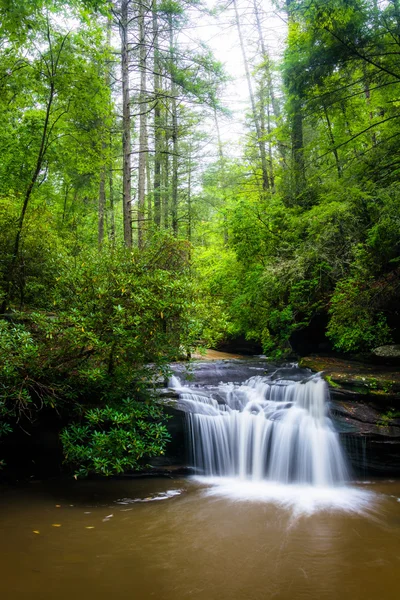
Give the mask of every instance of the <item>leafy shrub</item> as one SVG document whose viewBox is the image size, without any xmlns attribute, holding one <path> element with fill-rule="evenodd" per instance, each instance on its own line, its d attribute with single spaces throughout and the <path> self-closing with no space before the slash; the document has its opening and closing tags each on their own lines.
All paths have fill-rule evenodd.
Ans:
<svg viewBox="0 0 400 600">
<path fill-rule="evenodd" d="M 351 278 L 338 284 L 332 297 L 330 311 L 331 316 L 327 331 L 327 335 L 333 340 L 336 349 L 347 352 L 367 350 L 388 343 L 392 341 L 392 335 L 383 312 L 374 310 L 374 283 L 372 279 L 361 281 Z"/>
<path fill-rule="evenodd" d="M 168 364 L 182 353 L 182 349 L 189 350 L 199 328 L 194 310 L 193 287 L 188 276 L 187 261 L 187 244 L 168 236 L 158 236 L 141 253 L 122 248 L 101 253 L 87 252 L 78 258 L 65 256 L 59 265 L 58 275 L 51 290 L 51 310 L 14 311 L 11 317 L 15 322 L 0 321 L 0 433 L 7 433 L 11 422 L 22 415 L 24 419 L 39 419 L 43 406 L 53 410 L 72 424 L 63 431 L 63 442 L 70 461 L 80 474 L 92 472 L 110 474 L 138 468 L 145 456 L 154 456 L 163 451 L 168 436 L 164 427 L 161 409 L 153 404 L 149 391 L 168 370 Z M 136 402 L 125 400 L 127 396 L 134 397 Z"/>
<path fill-rule="evenodd" d="M 131 399 L 125 399 L 116 406 L 107 406 L 89 409 L 85 411 L 82 421 L 78 424 L 72 424 L 62 431 L 61 438 L 66 462 L 75 467 L 77 477 L 84 477 L 91 473 L 108 476 L 136 470 L 144 466 L 146 458 L 157 456 L 163 454 L 169 435 L 165 426 L 165 418 L 160 407 L 153 404 L 138 402 Z"/>
</svg>

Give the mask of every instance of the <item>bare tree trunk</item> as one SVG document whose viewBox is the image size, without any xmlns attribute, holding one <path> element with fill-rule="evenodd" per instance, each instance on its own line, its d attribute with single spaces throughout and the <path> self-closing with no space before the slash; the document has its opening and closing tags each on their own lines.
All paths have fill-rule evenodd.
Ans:
<svg viewBox="0 0 400 600">
<path fill-rule="evenodd" d="M 342 175 L 342 171 L 338 153 L 336 146 L 332 125 L 329 116 L 326 106 L 324 106 L 324 114 L 327 125 L 329 138 L 332 145 L 332 150 L 335 160 L 338 176 L 339 180 Z"/>
<path fill-rule="evenodd" d="M 221 139 L 220 131 L 216 109 L 214 107 L 214 120 L 216 128 L 218 145 L 219 166 L 220 170 L 220 174 L 219 178 L 222 186 L 222 193 L 224 208 L 226 204 L 226 197 L 224 181 L 225 179 L 224 175 L 225 163 L 224 158 L 223 147 Z M 224 244 L 227 245 L 228 243 L 228 239 L 227 218 L 225 210 L 223 212 L 223 232 Z"/>
<path fill-rule="evenodd" d="M 116 245 L 115 244 L 115 221 L 114 198 L 114 189 L 113 174 L 113 170 L 112 157 L 110 157 L 110 161 L 109 184 L 109 195 L 110 217 L 110 238 L 112 246 Z M 110 131 L 110 148 L 112 151 L 112 134 Z"/>
<path fill-rule="evenodd" d="M 172 229 L 175 236 L 178 234 L 178 126 L 176 100 L 172 100 L 172 154 L 173 152 L 172 161 L 172 179 L 171 208 L 171 213 Z"/>
<path fill-rule="evenodd" d="M 171 78 L 171 102 L 172 124 L 171 139 L 172 137 L 172 183 L 171 206 L 171 211 L 172 229 L 175 236 L 178 236 L 178 127 L 177 104 L 177 98 L 176 100 L 177 91 L 173 76 Z M 172 64 L 174 59 L 173 46 L 174 42 L 173 35 L 172 18 L 170 18 L 170 56 L 171 62 Z"/>
<path fill-rule="evenodd" d="M 164 155 L 164 159 L 162 165 L 163 169 L 162 170 L 162 210 L 163 224 L 163 228 L 167 230 L 169 227 L 169 162 L 169 154 L 167 150 Z M 168 145 L 165 146 L 168 148 Z"/>
<path fill-rule="evenodd" d="M 129 77 L 129 60 L 128 37 L 128 27 L 129 19 L 128 14 L 129 0 L 121 0 L 120 34 L 121 38 L 121 57 L 123 114 L 122 133 L 123 157 L 123 210 L 124 240 L 125 244 L 128 248 L 132 247 L 132 214 L 131 197 L 132 193 L 131 186 L 131 119 L 130 100 Z"/>
<path fill-rule="evenodd" d="M 264 79 L 263 88 L 267 87 L 268 97 L 266 114 L 267 124 L 267 129 L 269 136 L 272 132 L 271 121 L 271 116 L 269 102 L 271 102 L 273 113 L 276 119 L 279 119 L 281 115 L 281 111 L 279 103 L 275 95 L 272 73 L 271 62 L 268 50 L 265 41 L 261 23 L 261 19 L 257 0 L 253 0 L 254 12 L 261 50 L 263 63 Z M 271 187 L 274 188 L 274 180 L 272 156 L 272 149 L 271 140 L 268 143 L 268 150 L 270 170 L 270 179 Z M 286 161 L 286 153 L 284 145 L 278 142 L 277 146 L 280 154 L 283 160 Z M 264 108 L 260 108 L 264 111 L 265 116 L 265 101 Z"/>
<path fill-rule="evenodd" d="M 151 172 L 150 155 L 149 148 L 147 126 L 146 122 L 146 154 L 145 152 L 146 160 L 146 187 L 147 209 L 147 218 L 150 223 L 153 217 L 152 184 Z"/>
<path fill-rule="evenodd" d="M 304 154 L 303 123 L 303 112 L 301 100 L 297 91 L 292 89 L 293 97 L 291 111 L 291 132 L 292 154 L 293 187 L 295 196 L 300 196 L 306 187 L 306 178 Z M 286 0 L 286 7 L 288 18 L 289 33 L 294 24 L 294 20 L 292 14 L 292 4 L 293 0 Z"/>
<path fill-rule="evenodd" d="M 188 222 L 187 227 L 187 238 L 190 244 L 192 239 L 192 192 L 191 188 L 192 178 L 192 159 L 191 146 L 189 149 L 187 161 L 188 169 L 187 195 Z M 189 262 L 191 259 L 191 247 L 189 244 Z"/>
<path fill-rule="evenodd" d="M 271 124 L 271 116 L 269 104 L 268 102 L 267 107 L 267 132 L 269 137 L 268 146 L 268 150 L 270 170 L 270 180 L 271 186 L 274 192 L 275 186 L 275 179 L 273 165 L 273 159 L 272 148 L 271 135 L 272 131 Z"/>
<path fill-rule="evenodd" d="M 157 227 L 160 227 L 161 221 L 161 146 L 162 142 L 161 137 L 161 115 L 160 100 L 158 96 L 160 91 L 160 70 L 159 39 L 158 23 L 157 4 L 157 0 L 153 0 L 153 34 L 154 56 L 154 97 L 155 101 L 154 114 L 154 198 L 154 222 Z"/>
<path fill-rule="evenodd" d="M 103 164 L 100 175 L 99 196 L 98 219 L 98 243 L 100 248 L 104 240 L 104 224 L 106 208 L 106 182 L 108 170 L 110 166 L 107 154 L 109 147 L 110 135 L 106 141 L 106 133 L 107 124 L 103 122 L 103 134 L 104 138 L 102 142 Z M 104 77 L 106 86 L 109 91 L 108 105 L 108 113 L 107 117 L 111 117 L 111 74 L 110 72 L 111 66 L 107 64 Z M 111 44 L 112 25 L 111 14 L 107 21 L 107 50 L 110 50 Z"/>
<path fill-rule="evenodd" d="M 303 128 L 303 119 L 301 103 L 298 99 L 295 99 L 293 106 L 292 125 L 291 129 L 292 147 L 292 153 L 294 177 L 294 187 L 295 195 L 298 196 L 303 192 L 306 184 L 305 170 L 304 151 Z"/>
<path fill-rule="evenodd" d="M 265 78 L 263 74 L 262 76 L 260 86 L 260 98 L 259 102 L 260 108 L 260 123 L 261 133 L 263 140 L 264 147 L 265 149 L 267 134 L 271 134 L 271 129 L 269 113 L 269 99 L 265 84 Z M 268 161 L 267 161 L 269 176 L 269 180 L 272 191 L 274 188 L 274 174 L 273 170 L 272 149 L 270 140 L 269 138 L 268 145 Z"/>
<path fill-rule="evenodd" d="M 100 249 L 103 245 L 104 237 L 104 223 L 106 200 L 105 184 L 106 178 L 106 170 L 107 168 L 105 164 L 101 169 L 100 178 L 99 194 L 98 215 L 98 244 Z M 106 145 L 103 143 L 103 150 L 106 149 Z"/>
<path fill-rule="evenodd" d="M 146 141 L 147 135 L 146 131 L 147 125 L 147 106 L 146 71 L 146 45 L 145 22 L 145 12 L 143 2 L 140 0 L 139 9 L 139 58 L 140 80 L 140 113 L 139 136 L 139 155 L 138 178 L 138 244 L 139 248 L 143 248 L 144 242 L 145 198 L 146 164 Z"/>
<path fill-rule="evenodd" d="M 263 33 L 261 25 L 261 21 L 260 16 L 257 0 L 253 0 L 254 11 L 261 49 L 262 57 L 263 61 L 263 65 L 267 75 L 267 81 L 271 102 L 275 117 L 279 118 L 281 114 L 279 103 L 275 96 L 272 79 L 271 64 L 269 54 L 266 47 Z"/>
<path fill-rule="evenodd" d="M 237 0 L 233 0 L 234 9 L 235 9 L 236 22 L 243 59 L 249 92 L 251 103 L 254 123 L 256 131 L 257 141 L 261 162 L 263 189 L 263 191 L 267 191 L 270 186 L 268 174 L 266 154 L 265 141 L 263 138 L 261 128 L 259 117 L 257 113 L 255 100 L 251 80 L 250 72 L 246 54 L 237 4 Z"/>
</svg>

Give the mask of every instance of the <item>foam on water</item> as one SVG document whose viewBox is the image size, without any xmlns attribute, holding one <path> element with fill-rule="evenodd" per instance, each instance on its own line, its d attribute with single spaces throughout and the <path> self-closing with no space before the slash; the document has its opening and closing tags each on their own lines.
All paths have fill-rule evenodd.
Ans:
<svg viewBox="0 0 400 600">
<path fill-rule="evenodd" d="M 378 496 L 373 492 L 351 486 L 323 487 L 297 484 L 285 485 L 276 482 L 264 481 L 243 481 L 233 478 L 195 476 L 195 480 L 205 486 L 204 494 L 209 497 L 222 497 L 234 501 L 272 503 L 292 512 L 293 517 L 308 516 L 320 511 L 327 511 L 344 512 L 371 516 L 378 501 Z"/>
</svg>

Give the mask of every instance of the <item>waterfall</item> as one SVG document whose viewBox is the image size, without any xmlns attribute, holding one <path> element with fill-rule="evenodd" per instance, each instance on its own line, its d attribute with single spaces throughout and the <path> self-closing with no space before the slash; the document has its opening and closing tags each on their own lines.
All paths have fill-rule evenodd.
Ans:
<svg viewBox="0 0 400 600">
<path fill-rule="evenodd" d="M 209 476 L 220 476 L 258 481 L 265 480 L 284 484 L 293 483 L 326 486 L 340 485 L 348 479 L 346 463 L 338 436 L 328 415 L 329 392 L 326 382 L 318 375 L 312 376 L 302 382 L 279 378 L 279 371 L 271 375 L 251 377 L 242 384 L 222 384 L 211 389 L 182 386 L 175 376 L 169 384 L 178 391 L 180 407 L 187 413 L 187 417 L 193 464 L 197 473 Z"/>
</svg>

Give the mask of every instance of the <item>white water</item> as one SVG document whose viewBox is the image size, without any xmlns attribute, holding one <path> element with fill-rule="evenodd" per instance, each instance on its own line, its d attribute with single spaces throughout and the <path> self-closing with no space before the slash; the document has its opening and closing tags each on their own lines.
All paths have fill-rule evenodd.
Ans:
<svg viewBox="0 0 400 600">
<path fill-rule="evenodd" d="M 329 393 L 326 383 L 318 374 L 301 383 L 287 379 L 288 369 L 282 375 L 287 378 L 279 380 L 279 369 L 273 376 L 253 376 L 241 385 L 223 384 L 212 388 L 183 386 L 177 377 L 170 378 L 170 386 L 178 391 L 180 408 L 186 412 L 193 461 L 198 481 L 204 485 L 206 495 L 241 501 L 270 502 L 291 510 L 294 517 L 313 514 L 317 510 L 333 510 L 373 516 L 377 499 L 376 495 L 354 486 L 347 485 L 349 478 L 346 459 L 337 434 L 328 413 Z M 294 379 L 299 372 L 293 367 Z"/>
<path fill-rule="evenodd" d="M 295 382 L 286 380 L 272 381 L 270 377 L 254 376 L 241 385 L 222 384 L 212 392 L 207 390 L 183 387 L 177 378 L 173 377 L 169 385 L 179 390 L 181 407 L 187 412 L 194 466 L 198 474 L 215 477 L 220 476 L 260 482 L 264 480 L 282 484 L 305 484 L 324 487 L 343 484 L 348 478 L 346 463 L 339 440 L 327 412 L 328 389 L 325 381 L 316 375 L 305 382 Z"/>
</svg>

